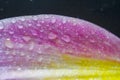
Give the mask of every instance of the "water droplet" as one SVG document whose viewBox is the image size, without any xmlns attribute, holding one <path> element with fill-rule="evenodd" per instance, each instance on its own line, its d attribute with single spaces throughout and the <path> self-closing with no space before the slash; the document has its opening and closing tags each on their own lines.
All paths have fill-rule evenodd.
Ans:
<svg viewBox="0 0 120 80">
<path fill-rule="evenodd" d="M 38 48 L 37 51 L 37 53 L 41 54 L 42 52 L 41 48 Z"/>
<path fill-rule="evenodd" d="M 16 20 L 14 19 L 11 20 L 12 23 L 16 23 Z"/>
<path fill-rule="evenodd" d="M 14 50 L 9 52 L 13 55 L 16 55 L 16 51 Z"/>
<path fill-rule="evenodd" d="M 20 29 L 24 27 L 22 25 L 18 25 L 19 30 Z"/>
<path fill-rule="evenodd" d="M 0 29 L 3 29 L 4 27 L 1 21 L 0 23 Z"/>
<path fill-rule="evenodd" d="M 45 29 L 40 29 L 40 32 L 43 32 L 44 30 Z"/>
<path fill-rule="evenodd" d="M 38 20 L 38 17 L 37 16 L 33 16 L 33 20 Z"/>
<path fill-rule="evenodd" d="M 57 36 L 55 33 L 51 32 L 50 34 L 49 32 L 48 38 L 51 39 L 55 39 Z"/>
<path fill-rule="evenodd" d="M 22 70 L 20 67 L 16 69 L 19 71 Z"/>
<path fill-rule="evenodd" d="M 20 44 L 17 44 L 17 48 L 23 48 L 24 45 L 22 43 L 18 43 Z"/>
<path fill-rule="evenodd" d="M 66 22 L 66 18 L 63 18 L 63 19 L 62 23 L 65 24 Z"/>
<path fill-rule="evenodd" d="M 20 52 L 21 57 L 22 56 L 25 56 L 26 53 L 24 52 Z"/>
<path fill-rule="evenodd" d="M 44 23 L 43 19 L 41 22 L 42 23 Z"/>
<path fill-rule="evenodd" d="M 30 24 L 29 22 L 28 26 L 32 26 L 31 22 Z"/>
<path fill-rule="evenodd" d="M 8 37 L 5 41 L 5 46 L 9 48 L 13 48 L 14 46 L 12 42 Z"/>
<path fill-rule="evenodd" d="M 37 23 L 36 26 L 41 26 L 41 24 L 39 23 Z"/>
<path fill-rule="evenodd" d="M 38 35 L 37 31 L 35 30 L 31 30 L 32 35 L 36 36 L 37 35 Z"/>
<path fill-rule="evenodd" d="M 47 15 L 45 15 L 45 18 L 49 18 L 49 16 Z"/>
<path fill-rule="evenodd" d="M 29 41 L 31 38 L 28 36 L 23 36 L 23 38 L 25 41 Z"/>
<path fill-rule="evenodd" d="M 53 23 L 57 22 L 56 21 L 56 19 L 54 18 L 50 21 Z"/>
<path fill-rule="evenodd" d="M 67 35 L 65 35 L 62 37 L 62 41 L 63 40 L 66 42 L 70 42 L 70 37 Z"/>
<path fill-rule="evenodd" d="M 41 57 L 37 59 L 39 60 L 37 61 L 42 62 L 43 58 Z"/>
<path fill-rule="evenodd" d="M 61 23 L 58 23 L 58 26 L 61 26 Z"/>
<path fill-rule="evenodd" d="M 91 43 L 95 43 L 95 40 L 90 39 L 90 41 Z"/>
<path fill-rule="evenodd" d="M 29 50 L 33 50 L 34 48 L 35 43 L 34 42 L 30 42 L 29 45 Z"/>
<path fill-rule="evenodd" d="M 14 31 L 9 31 L 10 34 L 14 34 Z"/>
<path fill-rule="evenodd" d="M 21 21 L 25 21 L 25 18 L 23 17 L 20 18 Z"/>
</svg>

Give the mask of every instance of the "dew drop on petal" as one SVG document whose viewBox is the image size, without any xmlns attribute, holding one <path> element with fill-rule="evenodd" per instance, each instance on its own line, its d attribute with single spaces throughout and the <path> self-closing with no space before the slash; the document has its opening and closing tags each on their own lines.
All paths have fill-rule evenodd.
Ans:
<svg viewBox="0 0 120 80">
<path fill-rule="evenodd" d="M 14 47 L 12 42 L 8 37 L 5 41 L 5 46 L 8 48 L 13 48 Z"/>
<path fill-rule="evenodd" d="M 31 38 L 28 36 L 23 36 L 23 38 L 25 41 L 29 41 Z"/>
<path fill-rule="evenodd" d="M 66 23 L 66 19 L 64 17 L 62 23 L 65 24 Z"/>
<path fill-rule="evenodd" d="M 22 25 L 18 25 L 18 28 L 21 29 L 24 27 Z"/>
<path fill-rule="evenodd" d="M 40 32 L 44 32 L 44 29 L 41 29 Z"/>
<path fill-rule="evenodd" d="M 33 50 L 35 45 L 35 43 L 34 42 L 30 42 L 29 45 L 29 50 Z"/>
<path fill-rule="evenodd" d="M 20 44 L 17 44 L 17 48 L 23 48 L 24 45 L 22 43 L 18 43 Z"/>
<path fill-rule="evenodd" d="M 56 19 L 54 17 L 51 21 L 51 23 L 55 23 L 56 21 Z"/>
<path fill-rule="evenodd" d="M 43 58 L 41 57 L 37 59 L 39 60 L 37 61 L 42 62 Z"/>
<path fill-rule="evenodd" d="M 45 23 L 46 22 L 42 20 L 41 23 Z"/>
<path fill-rule="evenodd" d="M 16 23 L 16 20 L 14 19 L 11 20 L 12 23 Z"/>
<path fill-rule="evenodd" d="M 9 34 L 14 34 L 14 31 L 9 31 Z"/>
<path fill-rule="evenodd" d="M 43 16 L 46 18 L 49 18 L 49 16 L 47 15 Z"/>
<path fill-rule="evenodd" d="M 38 35 L 36 30 L 31 30 L 32 35 L 34 35 L 34 36 Z"/>
<path fill-rule="evenodd" d="M 41 54 L 42 52 L 41 48 L 40 47 L 37 51 L 37 53 Z"/>
<path fill-rule="evenodd" d="M 39 23 L 37 23 L 36 26 L 41 26 L 41 24 Z"/>
<path fill-rule="evenodd" d="M 64 35 L 62 38 L 62 40 L 66 42 L 70 42 L 70 37 L 68 35 Z"/>
<path fill-rule="evenodd" d="M 48 38 L 51 39 L 56 39 L 57 35 L 55 33 L 51 32 L 50 34 L 49 32 Z"/>
<path fill-rule="evenodd" d="M 33 16 L 33 20 L 38 20 L 38 17 L 37 16 Z"/>
<path fill-rule="evenodd" d="M 21 21 L 25 21 L 25 18 L 23 17 L 20 18 Z"/>
<path fill-rule="evenodd" d="M 33 25 L 31 24 L 30 22 L 28 25 L 29 27 Z"/>
<path fill-rule="evenodd" d="M 22 68 L 18 67 L 20 68 L 17 68 L 18 71 L 22 70 Z"/>
</svg>

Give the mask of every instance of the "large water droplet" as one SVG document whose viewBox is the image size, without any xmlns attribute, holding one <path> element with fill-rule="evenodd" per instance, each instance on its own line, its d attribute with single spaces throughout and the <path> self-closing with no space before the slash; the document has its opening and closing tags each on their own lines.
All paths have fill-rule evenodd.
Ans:
<svg viewBox="0 0 120 80">
<path fill-rule="evenodd" d="M 9 48 L 13 48 L 14 46 L 12 42 L 8 37 L 5 41 L 5 46 Z"/>
<path fill-rule="evenodd" d="M 50 34 L 49 32 L 48 38 L 51 39 L 55 39 L 57 36 L 55 33 L 51 32 Z"/>
<path fill-rule="evenodd" d="M 62 37 L 62 41 L 63 40 L 66 42 L 70 42 L 70 37 L 67 35 L 65 35 Z"/>
</svg>

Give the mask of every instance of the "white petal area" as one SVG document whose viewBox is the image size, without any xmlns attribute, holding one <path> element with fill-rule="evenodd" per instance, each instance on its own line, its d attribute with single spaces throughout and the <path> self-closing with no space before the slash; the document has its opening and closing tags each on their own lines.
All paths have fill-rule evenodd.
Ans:
<svg viewBox="0 0 120 80">
<path fill-rule="evenodd" d="M 73 77 L 77 76 L 75 77 L 82 76 L 86 76 L 90 75 L 92 76 L 96 76 L 96 74 L 99 74 L 99 76 L 112 75 L 110 76 L 114 75 L 113 76 L 118 73 L 120 73 L 119 71 L 117 72 L 113 70 L 101 70 L 97 69 L 99 70 L 91 69 L 92 70 L 88 69 L 40 69 L 36 70 L 22 70 L 18 71 L 20 70 L 16 71 L 9 71 L 6 73 L 1 74 L 0 76 L 0 80 L 13 79 L 40 79 L 44 80 L 46 78 L 56 78 L 69 77 Z"/>
</svg>

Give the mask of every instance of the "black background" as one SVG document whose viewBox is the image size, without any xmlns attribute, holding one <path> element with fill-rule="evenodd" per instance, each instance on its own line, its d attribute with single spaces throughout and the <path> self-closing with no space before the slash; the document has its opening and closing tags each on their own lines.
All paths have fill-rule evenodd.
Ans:
<svg viewBox="0 0 120 80">
<path fill-rule="evenodd" d="M 46 14 L 55 14 L 69 16 L 79 18 L 90 21 L 91 22 L 101 26 L 113 33 L 119 37 L 120 37 L 120 0 L 0 0 L 0 19 L 12 17 L 18 16 L 29 15 Z"/>
</svg>

